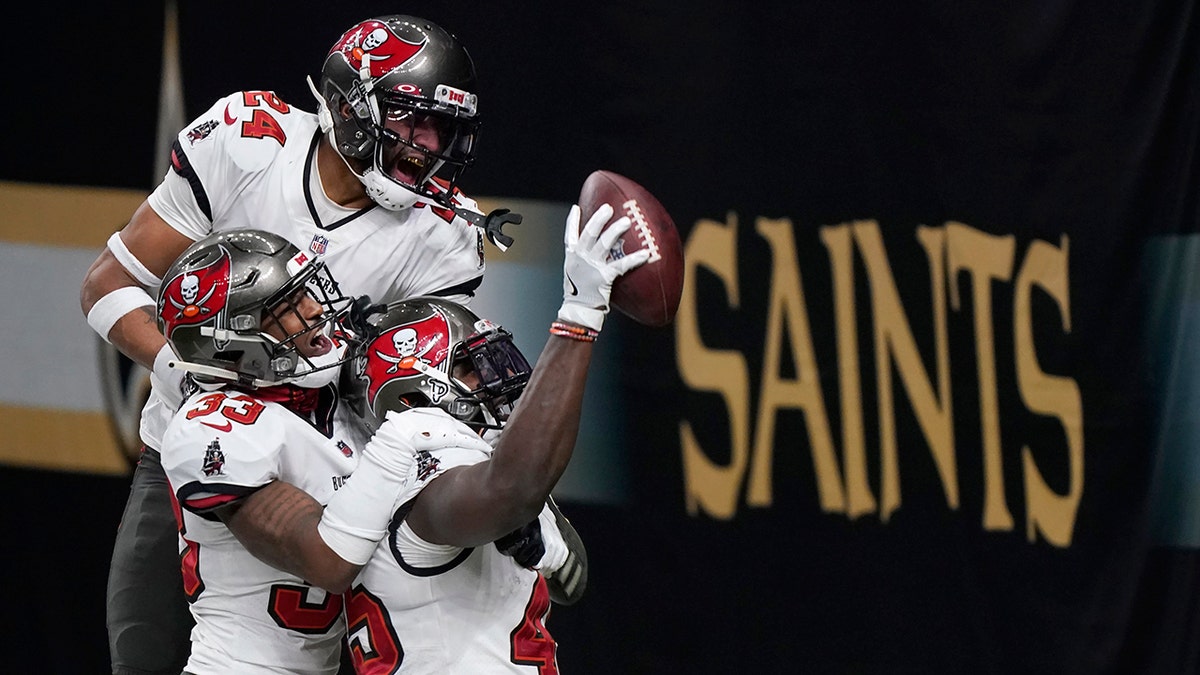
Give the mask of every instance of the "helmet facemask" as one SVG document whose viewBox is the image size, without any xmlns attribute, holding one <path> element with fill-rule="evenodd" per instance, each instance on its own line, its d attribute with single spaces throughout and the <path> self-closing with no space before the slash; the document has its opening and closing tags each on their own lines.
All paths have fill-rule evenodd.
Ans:
<svg viewBox="0 0 1200 675">
<path fill-rule="evenodd" d="M 476 428 L 498 429 L 504 427 L 531 375 L 531 366 L 515 345 L 509 332 L 482 320 L 485 330 L 470 337 L 457 348 L 452 359 L 450 383 L 461 395 L 444 406 L 450 414 Z"/>
<path fill-rule="evenodd" d="M 339 366 L 349 358 L 348 341 L 349 337 L 343 329 L 352 302 L 341 294 L 339 289 L 323 262 L 314 262 L 265 302 L 258 330 L 270 352 L 270 369 L 279 383 L 289 383 L 308 388 L 318 388 L 336 380 Z M 302 310 L 306 298 L 321 307 L 318 316 Z M 283 329 L 284 325 L 296 326 L 290 333 Z M 315 348 L 323 354 L 306 355 Z"/>
</svg>

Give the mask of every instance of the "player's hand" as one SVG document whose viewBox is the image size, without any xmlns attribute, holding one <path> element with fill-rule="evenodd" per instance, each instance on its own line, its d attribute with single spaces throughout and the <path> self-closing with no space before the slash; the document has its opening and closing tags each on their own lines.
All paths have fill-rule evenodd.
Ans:
<svg viewBox="0 0 1200 675">
<path fill-rule="evenodd" d="M 413 444 L 411 433 L 402 420 L 398 420 L 399 414 L 394 411 L 390 411 L 386 414 L 385 419 L 363 449 L 360 461 L 376 464 L 384 471 L 397 480 L 403 480 L 415 462 L 416 451 Z"/>
<path fill-rule="evenodd" d="M 538 567 L 546 580 L 551 600 L 556 604 L 569 605 L 576 603 L 586 592 L 588 577 L 588 560 L 586 548 L 580 536 L 568 519 L 563 515 L 551 496 L 539 517 L 541 524 L 545 553 Z"/>
<path fill-rule="evenodd" d="M 613 259 L 610 254 L 619 238 L 631 227 L 629 218 L 623 216 L 604 229 L 615 210 L 608 204 L 602 204 L 580 231 L 581 211 L 578 205 L 573 205 L 568 215 L 565 234 L 564 287 L 564 301 L 558 312 L 558 319 L 599 331 L 608 312 L 612 285 L 617 277 L 645 263 L 651 254 L 648 250 L 641 250 L 629 255 Z"/>
<path fill-rule="evenodd" d="M 493 542 L 497 548 L 503 555 L 512 557 L 517 564 L 526 568 L 535 569 L 543 558 L 545 552 L 539 520 L 535 519 L 524 526 L 513 531 Z"/>
<path fill-rule="evenodd" d="M 185 385 L 186 371 L 180 368 L 170 368 L 170 363 L 177 358 L 169 343 L 165 343 L 156 356 L 150 376 L 152 388 L 166 404 L 172 412 L 177 411 L 182 405 L 185 399 Z"/>
</svg>

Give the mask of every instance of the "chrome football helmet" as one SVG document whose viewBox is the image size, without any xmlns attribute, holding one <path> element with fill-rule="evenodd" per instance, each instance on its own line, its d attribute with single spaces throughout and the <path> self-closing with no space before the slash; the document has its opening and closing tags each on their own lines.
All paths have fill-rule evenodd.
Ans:
<svg viewBox="0 0 1200 675">
<path fill-rule="evenodd" d="M 408 208 L 423 197 L 448 208 L 460 173 L 474 161 L 478 122 L 475 66 L 467 51 L 453 35 L 428 20 L 406 15 L 388 15 L 365 20 L 344 33 L 324 60 L 319 87 L 308 81 L 318 100 L 322 131 L 330 135 L 331 144 L 363 184 L 370 198 L 392 211 Z M 402 134 L 387 127 L 399 121 L 408 131 Z"/>
<path fill-rule="evenodd" d="M 377 429 L 389 411 L 403 411 L 411 408 L 437 406 L 475 429 L 502 429 L 532 373 L 529 363 L 513 342 L 510 332 L 478 316 L 460 304 L 429 295 L 389 304 L 369 320 L 370 336 L 364 340 L 355 359 L 344 366 L 340 393 L 370 428 Z"/>
<path fill-rule="evenodd" d="M 342 321 L 350 312 L 351 300 L 344 297 L 323 263 L 277 235 L 255 229 L 215 233 L 190 245 L 166 272 L 157 300 L 158 324 L 179 360 L 175 363 L 202 382 L 232 382 L 255 388 L 289 383 L 314 388 L 336 380 L 339 366 L 354 355 Z M 300 330 L 279 340 L 266 331 L 266 324 L 282 322 L 288 312 L 299 318 Z M 298 340 L 330 341 L 329 350 L 321 356 L 306 357 L 298 347 Z M 320 305 L 320 316 L 304 316 L 298 307 L 306 293 Z"/>
</svg>

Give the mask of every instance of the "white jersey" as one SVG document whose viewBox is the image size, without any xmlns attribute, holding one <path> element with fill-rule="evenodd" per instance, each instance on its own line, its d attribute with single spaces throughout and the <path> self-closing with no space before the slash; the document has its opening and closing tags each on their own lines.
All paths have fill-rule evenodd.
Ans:
<svg viewBox="0 0 1200 675">
<path fill-rule="evenodd" d="M 491 544 L 469 549 L 430 544 L 419 539 L 404 521 L 408 506 L 401 506 L 389 527 L 389 534 L 381 542 L 347 594 L 347 640 L 359 675 L 374 673 L 435 674 L 522 673 L 526 675 L 550 675 L 557 672 L 556 643 L 544 626 L 551 604 L 544 577 L 536 571 L 522 567 Z M 399 503 L 407 505 L 434 479 L 450 468 L 478 463 L 489 458 L 491 447 L 473 431 L 438 408 L 418 408 L 397 415 L 418 449 Z M 438 442 L 422 449 L 422 438 L 452 439 Z"/>
<path fill-rule="evenodd" d="M 338 672 L 344 630 L 343 595 L 334 595 L 261 562 L 246 550 L 212 511 L 238 499 L 275 480 L 287 481 L 324 504 L 358 465 L 358 448 L 350 446 L 336 430 L 329 438 L 288 408 L 233 389 L 198 394 L 189 399 L 167 427 L 161 448 L 162 462 L 173 492 L 181 506 L 184 584 L 195 620 L 187 672 L 200 675 L 236 673 L 240 675 L 331 674 Z"/>
<path fill-rule="evenodd" d="M 395 213 L 375 205 L 359 210 L 345 209 L 328 198 L 321 187 L 316 164 L 316 143 L 329 142 L 319 131 L 317 116 L 282 103 L 272 92 L 238 92 L 220 100 L 178 135 L 172 151 L 172 169 L 147 200 L 155 212 L 174 228 L 196 241 L 216 231 L 255 228 L 279 234 L 304 251 L 321 257 L 346 296 L 368 295 L 375 303 L 386 303 L 422 294 L 437 294 L 465 304 L 481 281 L 485 268 L 482 230 L 446 209 L 423 203 Z M 141 417 L 140 436 L 147 446 L 157 449 L 172 412 L 153 391 Z M 455 192 L 453 202 L 477 213 L 476 203 Z"/>
</svg>

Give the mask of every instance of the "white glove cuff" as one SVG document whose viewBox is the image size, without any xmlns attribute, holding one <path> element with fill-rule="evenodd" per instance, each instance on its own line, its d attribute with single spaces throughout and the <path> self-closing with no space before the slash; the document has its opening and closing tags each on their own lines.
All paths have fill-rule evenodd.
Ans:
<svg viewBox="0 0 1200 675">
<path fill-rule="evenodd" d="M 169 366 L 169 362 L 178 359 L 172 348 L 170 342 L 165 342 L 156 355 L 151 371 L 164 381 L 170 381 L 173 377 L 178 375 L 183 372 Z"/>
<path fill-rule="evenodd" d="M 342 487 L 334 493 L 326 506 L 318 526 L 318 532 L 327 545 L 342 558 L 351 564 L 366 565 L 379 541 L 385 536 L 403 487 L 403 475 L 397 475 L 371 459 L 365 452 L 359 466 Z"/>
<path fill-rule="evenodd" d="M 345 530 L 338 524 L 333 524 L 327 521 L 328 513 L 318 523 L 318 533 L 327 546 L 345 561 L 353 565 L 363 566 L 369 561 L 380 540 L 367 536 L 357 535 Z"/>
<path fill-rule="evenodd" d="M 607 311 L 572 303 L 565 303 L 559 308 L 557 316 L 558 320 L 581 325 L 596 331 L 601 330 Z"/>
</svg>

